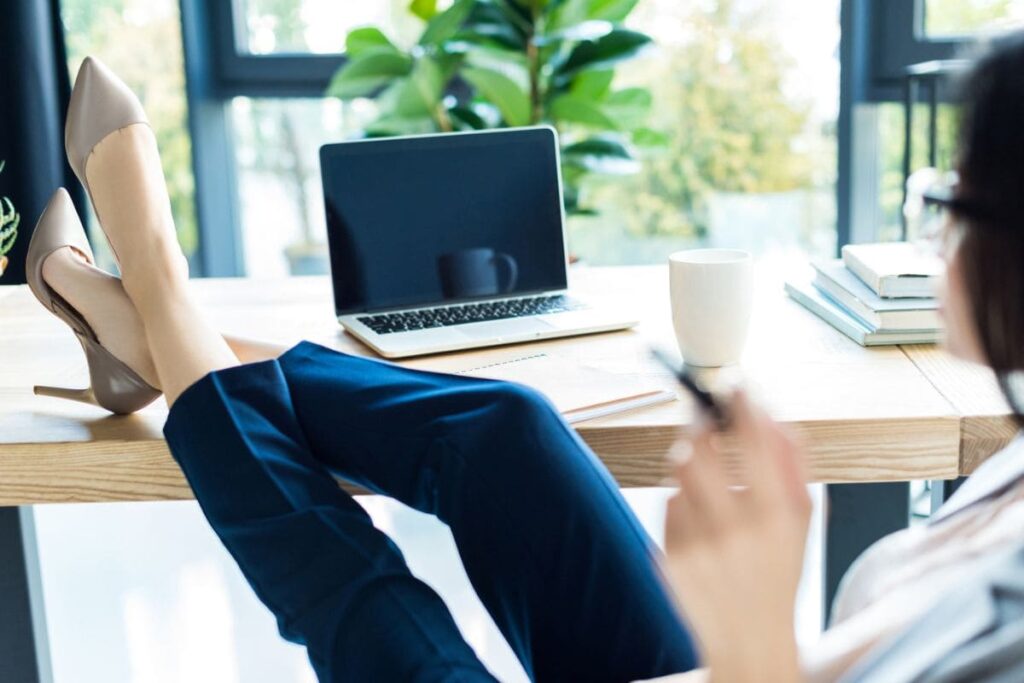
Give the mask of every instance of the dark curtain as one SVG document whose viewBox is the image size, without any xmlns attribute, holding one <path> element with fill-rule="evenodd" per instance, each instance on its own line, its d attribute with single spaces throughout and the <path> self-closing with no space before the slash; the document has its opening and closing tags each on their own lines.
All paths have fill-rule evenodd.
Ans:
<svg viewBox="0 0 1024 683">
<path fill-rule="evenodd" d="M 7 271 L 0 279 L 0 284 L 24 283 L 24 257 L 34 224 L 49 198 L 58 187 L 66 186 L 80 211 L 84 205 L 83 192 L 66 162 L 63 140 L 63 129 L 70 88 L 68 69 L 58 0 L 0 0 L 0 137 L 0 159 L 6 163 L 0 178 L 0 195 L 10 198 L 21 217 L 18 240 L 8 256 L 10 261 Z"/>
</svg>

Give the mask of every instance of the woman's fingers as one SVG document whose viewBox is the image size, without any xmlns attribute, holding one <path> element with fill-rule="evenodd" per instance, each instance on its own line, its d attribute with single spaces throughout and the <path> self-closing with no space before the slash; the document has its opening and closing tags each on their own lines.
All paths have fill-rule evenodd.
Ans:
<svg viewBox="0 0 1024 683">
<path fill-rule="evenodd" d="M 670 453 L 670 458 L 677 463 L 673 475 L 679 485 L 679 491 L 669 502 L 666 519 L 666 545 L 668 550 L 688 547 L 695 541 L 718 538 L 746 518 L 784 511 L 804 511 L 810 505 L 805 486 L 799 450 L 790 436 L 741 392 L 736 393 L 731 408 L 733 427 L 738 440 L 738 454 L 749 488 L 739 496 L 730 486 L 730 480 L 724 468 L 719 443 L 721 434 L 709 426 L 702 428 L 690 439 L 680 439 Z"/>
<path fill-rule="evenodd" d="M 749 485 L 738 495 L 724 469 L 719 444 L 723 435 L 711 428 L 700 430 L 692 439 L 673 448 L 673 456 L 681 460 L 673 472 L 681 487 L 667 505 L 665 565 L 680 605 L 702 647 L 705 657 L 724 679 L 737 670 L 736 638 L 762 643 L 760 651 L 751 661 L 754 681 L 764 672 L 778 673 L 780 660 L 787 668 L 782 678 L 795 680 L 796 652 L 792 637 L 793 600 L 799 580 L 806 534 L 806 518 L 792 502 L 798 489 L 803 490 L 797 448 L 790 437 L 741 393 L 734 403 L 732 412 L 739 459 Z"/>
<path fill-rule="evenodd" d="M 730 523 L 734 512 L 734 504 L 727 489 L 727 481 L 721 466 L 719 450 L 715 447 L 715 435 L 709 428 L 698 433 L 690 442 L 691 455 L 676 467 L 675 476 L 680 486 L 680 495 L 687 499 L 689 512 L 695 517 L 693 521 L 695 533 L 712 533 Z"/>
<path fill-rule="evenodd" d="M 777 498 L 780 486 L 773 461 L 765 452 L 770 438 L 767 432 L 766 426 L 758 410 L 743 391 L 735 391 L 730 404 L 732 422 L 738 441 L 738 455 L 745 478 L 750 490 L 749 500 L 756 502 L 769 502 Z"/>
<path fill-rule="evenodd" d="M 784 492 L 790 500 L 800 508 L 809 508 L 811 503 L 807 488 L 806 460 L 804 456 L 804 452 L 795 436 L 782 426 L 776 424 L 772 434 L 775 444 L 772 450 L 778 469 Z"/>
<path fill-rule="evenodd" d="M 752 403 L 744 392 L 737 391 L 731 404 L 733 421 L 740 444 L 740 455 L 750 488 L 750 499 L 755 505 L 774 506 L 780 501 L 801 501 L 806 495 L 799 454 L 795 445 L 783 429 L 766 414 Z"/>
</svg>

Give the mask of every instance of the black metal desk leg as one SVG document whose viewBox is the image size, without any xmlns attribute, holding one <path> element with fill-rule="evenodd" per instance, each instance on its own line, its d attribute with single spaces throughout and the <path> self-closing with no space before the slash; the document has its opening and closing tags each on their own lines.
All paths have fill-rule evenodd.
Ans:
<svg viewBox="0 0 1024 683">
<path fill-rule="evenodd" d="M 44 614 L 34 526 L 31 508 L 0 508 L 0 679 L 6 683 L 53 683 Z"/>
<path fill-rule="evenodd" d="M 910 505 L 909 482 L 846 484 L 830 484 L 825 487 L 829 501 L 825 540 L 824 565 L 824 599 L 825 619 L 827 624 L 833 602 L 841 579 L 855 559 L 870 545 L 888 534 L 907 527 L 909 523 Z"/>
</svg>

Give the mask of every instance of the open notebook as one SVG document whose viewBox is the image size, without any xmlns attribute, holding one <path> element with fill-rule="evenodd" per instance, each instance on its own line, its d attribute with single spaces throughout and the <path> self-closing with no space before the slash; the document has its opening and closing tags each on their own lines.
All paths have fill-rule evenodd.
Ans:
<svg viewBox="0 0 1024 683">
<path fill-rule="evenodd" d="M 490 365 L 462 370 L 457 374 L 522 383 L 531 386 L 546 395 L 570 424 L 673 400 L 677 397 L 674 392 L 661 389 L 636 377 L 619 375 L 581 364 L 574 361 L 545 354 L 537 354 Z"/>
</svg>

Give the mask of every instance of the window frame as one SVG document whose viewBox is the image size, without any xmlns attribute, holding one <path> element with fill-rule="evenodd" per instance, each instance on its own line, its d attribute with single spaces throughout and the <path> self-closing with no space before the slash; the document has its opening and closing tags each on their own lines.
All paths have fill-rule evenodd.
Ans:
<svg viewBox="0 0 1024 683">
<path fill-rule="evenodd" d="M 238 18 L 232 0 L 180 0 L 182 21 L 190 127 L 192 136 L 199 240 L 198 271 L 203 276 L 244 275 L 237 179 L 227 102 L 235 96 L 288 98 L 321 97 L 337 69 L 345 63 L 344 54 L 251 54 L 240 51 Z M 840 104 L 837 129 L 838 156 L 837 193 L 837 247 L 866 236 L 854 230 L 855 196 L 861 204 L 865 196 L 858 168 L 867 166 L 857 160 L 857 147 L 872 149 L 871 136 L 877 136 L 857 110 L 867 105 L 902 101 L 904 77 L 908 66 L 935 60 L 953 59 L 971 37 L 928 38 L 924 30 L 925 0 L 840 0 Z"/>
<path fill-rule="evenodd" d="M 244 52 L 239 48 L 243 30 L 239 24 L 235 2 L 231 0 L 216 0 L 208 5 L 213 37 L 214 77 L 219 94 L 226 99 L 234 96 L 313 97 L 322 95 L 334 73 L 346 61 L 343 54 L 284 53 L 263 55 Z"/>
<path fill-rule="evenodd" d="M 906 96 L 906 76 L 911 67 L 925 63 L 952 60 L 976 39 L 972 35 L 929 38 L 925 30 L 925 0 L 841 0 L 840 81 L 840 107 L 837 127 L 838 147 L 837 191 L 837 247 L 853 242 L 877 239 L 878 177 L 876 158 L 878 148 L 877 105 L 884 103 L 903 103 Z M 949 91 L 940 88 L 937 97 L 948 101 Z"/>
<path fill-rule="evenodd" d="M 195 185 L 199 247 L 195 262 L 197 274 L 207 277 L 243 276 L 245 269 L 237 172 L 228 104 L 233 97 L 309 98 L 322 96 L 333 75 L 345 62 L 345 55 L 288 54 L 256 55 L 239 52 L 235 9 L 232 0 L 180 0 L 186 83 Z"/>
<path fill-rule="evenodd" d="M 871 0 L 873 13 L 872 34 L 873 41 L 878 47 L 873 63 L 868 90 L 869 98 L 875 101 L 892 101 L 901 99 L 903 79 L 909 67 L 916 64 L 954 59 L 963 46 L 971 41 L 969 36 L 959 37 L 928 38 L 925 29 L 926 0 Z"/>
</svg>

